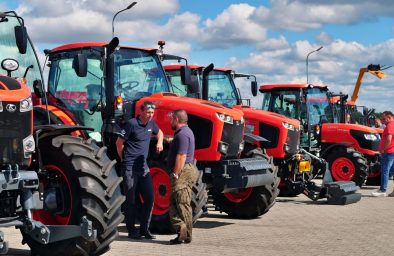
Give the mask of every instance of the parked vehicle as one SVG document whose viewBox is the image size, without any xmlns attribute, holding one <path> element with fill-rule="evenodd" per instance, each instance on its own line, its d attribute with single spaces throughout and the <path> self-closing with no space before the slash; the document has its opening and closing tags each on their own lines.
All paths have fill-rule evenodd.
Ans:
<svg viewBox="0 0 394 256">
<path fill-rule="evenodd" d="M 173 89 L 182 94 L 187 95 L 187 91 L 182 89 L 186 85 L 181 81 L 188 79 L 183 79 L 181 74 L 183 69 L 191 68 L 194 77 L 193 81 L 203 81 L 198 87 L 202 88 L 201 93 L 193 94 L 188 96 L 195 96 L 202 95 L 202 97 L 229 107 L 242 110 L 245 116 L 247 129 L 250 133 L 245 136 L 254 136 L 268 138 L 245 143 L 245 152 L 253 152 L 260 148 L 264 148 L 268 154 L 274 157 L 274 162 L 279 168 L 278 174 L 282 181 L 281 188 L 283 195 L 290 196 L 294 196 L 303 193 L 314 200 L 325 198 L 329 198 L 331 202 L 335 201 L 327 188 L 332 180 L 327 177 L 322 187 L 318 186 L 312 181 L 313 177 L 310 173 L 312 162 L 317 172 L 325 174 L 327 167 L 324 160 L 303 151 L 299 149 L 300 124 L 298 120 L 292 119 L 279 114 L 256 109 L 242 103 L 242 99 L 239 91 L 236 88 L 232 77 L 244 77 L 249 78 L 254 76 L 242 74 L 238 74 L 228 69 L 214 69 L 206 75 L 204 67 L 192 65 L 166 65 L 165 69 L 172 82 Z M 252 94 L 257 95 L 257 84 L 255 76 L 251 84 Z M 350 194 L 355 192 L 358 188 L 354 186 L 341 196 L 335 194 L 335 197 L 341 197 L 345 194 Z M 347 203 L 354 202 L 359 200 L 359 195 L 355 195 L 354 200 L 343 200 Z"/>
<path fill-rule="evenodd" d="M 100 255 L 108 250 L 110 244 L 118 235 L 116 227 L 123 219 L 120 208 L 124 200 L 119 187 L 122 180 L 117 174 L 114 167 L 115 162 L 106 157 L 106 148 L 97 146 L 93 140 L 71 135 L 85 130 L 86 127 L 50 124 L 45 117 L 39 126 L 33 113 L 33 101 L 40 101 L 44 95 L 40 65 L 24 25 L 24 19 L 12 11 L 0 13 L 0 55 L 2 71 L 0 77 L 0 164 L 1 170 L 0 181 L 1 185 L 0 196 L 1 205 L 0 218 L 2 227 L 14 226 L 22 232 L 23 242 L 29 245 L 32 255 Z M 6 254 L 8 247 L 1 233 L 0 253 Z M 51 110 L 43 106 L 43 117 L 50 115 Z M 30 93 L 34 89 L 35 94 Z"/>
</svg>

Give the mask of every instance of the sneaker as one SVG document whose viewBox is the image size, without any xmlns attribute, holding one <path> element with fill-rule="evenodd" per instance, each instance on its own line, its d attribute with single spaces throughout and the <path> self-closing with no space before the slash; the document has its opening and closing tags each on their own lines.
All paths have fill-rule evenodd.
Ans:
<svg viewBox="0 0 394 256">
<path fill-rule="evenodd" d="M 372 195 L 374 197 L 386 197 L 387 196 L 386 192 L 383 192 L 379 190 L 375 192 L 372 192 L 371 196 Z"/>
<path fill-rule="evenodd" d="M 388 197 L 394 197 L 394 190 L 392 193 L 388 194 Z"/>
</svg>

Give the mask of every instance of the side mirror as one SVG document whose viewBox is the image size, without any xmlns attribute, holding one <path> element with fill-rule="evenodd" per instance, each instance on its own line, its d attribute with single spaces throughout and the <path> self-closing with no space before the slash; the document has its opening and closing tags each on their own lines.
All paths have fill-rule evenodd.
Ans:
<svg viewBox="0 0 394 256">
<path fill-rule="evenodd" d="M 42 98 L 45 96 L 45 92 L 43 87 L 42 82 L 41 80 L 34 80 L 33 85 L 33 89 L 36 96 L 41 99 Z"/>
<path fill-rule="evenodd" d="M 25 54 L 27 49 L 27 34 L 26 27 L 24 26 L 15 26 L 14 30 L 15 34 L 16 42 L 18 49 L 21 54 Z"/>
<path fill-rule="evenodd" d="M 251 90 L 252 94 L 254 97 L 257 96 L 257 88 L 258 90 L 257 86 L 257 82 L 255 81 L 251 81 Z"/>
<path fill-rule="evenodd" d="M 87 73 L 87 58 L 85 54 L 78 53 L 80 54 L 75 55 L 73 61 L 72 66 L 76 73 L 79 77 L 86 77 Z"/>
<path fill-rule="evenodd" d="M 182 83 L 188 86 L 191 85 L 192 85 L 193 81 L 192 80 L 192 73 L 190 67 L 186 66 L 182 66 L 180 70 L 181 80 Z"/>
</svg>

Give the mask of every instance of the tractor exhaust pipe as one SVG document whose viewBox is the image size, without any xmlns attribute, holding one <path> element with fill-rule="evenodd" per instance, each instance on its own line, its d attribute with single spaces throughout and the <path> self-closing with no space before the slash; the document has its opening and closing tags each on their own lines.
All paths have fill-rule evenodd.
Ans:
<svg viewBox="0 0 394 256">
<path fill-rule="evenodd" d="M 214 66 L 214 65 L 212 62 L 211 64 L 204 68 L 203 72 L 202 73 L 202 99 L 204 100 L 208 100 L 209 85 L 209 81 L 208 79 L 209 73 L 213 70 Z"/>
</svg>

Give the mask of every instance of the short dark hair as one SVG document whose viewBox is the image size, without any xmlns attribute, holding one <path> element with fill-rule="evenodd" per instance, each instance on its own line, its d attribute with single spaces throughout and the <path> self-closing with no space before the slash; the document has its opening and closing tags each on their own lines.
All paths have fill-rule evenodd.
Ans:
<svg viewBox="0 0 394 256">
<path fill-rule="evenodd" d="M 382 115 L 394 117 L 394 114 L 390 111 L 384 111 L 382 114 Z"/>
<path fill-rule="evenodd" d="M 153 102 L 149 101 L 146 101 L 142 103 L 141 107 L 140 107 L 142 111 L 147 107 L 148 108 L 156 109 L 155 108 L 155 106 Z"/>
<path fill-rule="evenodd" d="M 188 121 L 188 116 L 186 111 L 182 109 L 177 109 L 173 111 L 173 117 L 176 117 L 177 118 L 179 123 L 187 123 Z"/>
</svg>

